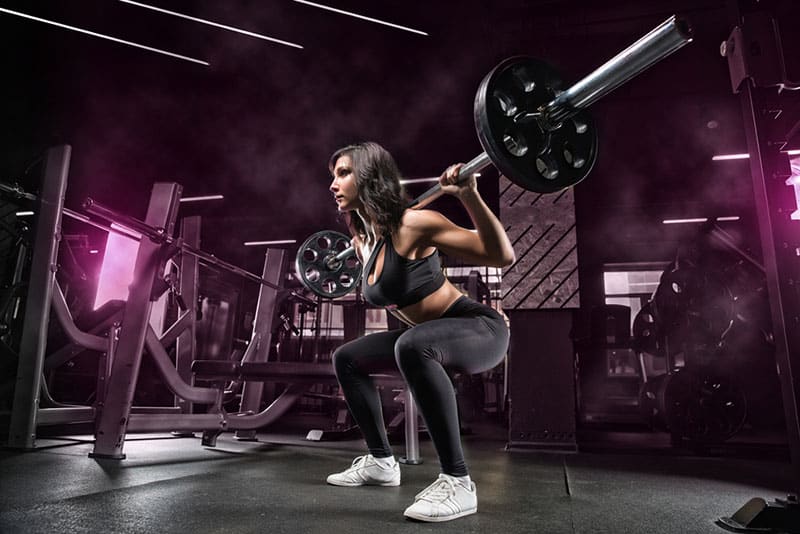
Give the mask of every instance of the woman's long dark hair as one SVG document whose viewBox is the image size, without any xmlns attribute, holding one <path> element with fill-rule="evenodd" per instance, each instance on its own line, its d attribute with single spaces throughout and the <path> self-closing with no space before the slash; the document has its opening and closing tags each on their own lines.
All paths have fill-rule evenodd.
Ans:
<svg viewBox="0 0 800 534">
<path fill-rule="evenodd" d="M 400 183 L 401 173 L 394 159 L 386 149 L 374 142 L 366 142 L 346 146 L 334 152 L 329 161 L 329 171 L 333 172 L 336 162 L 341 156 L 349 156 L 351 159 L 359 196 L 367 216 L 378 229 L 381 234 L 392 233 L 397 230 L 408 200 L 404 188 Z M 366 231 L 362 219 L 357 214 L 347 213 L 347 224 L 351 235 L 366 238 Z"/>
</svg>

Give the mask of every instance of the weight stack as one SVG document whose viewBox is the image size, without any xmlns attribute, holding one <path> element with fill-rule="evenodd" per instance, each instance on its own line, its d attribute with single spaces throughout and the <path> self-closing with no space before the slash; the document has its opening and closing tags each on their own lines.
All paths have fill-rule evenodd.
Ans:
<svg viewBox="0 0 800 534">
<path fill-rule="evenodd" d="M 509 396 L 509 434 L 507 450 L 542 450 L 576 452 L 575 358 L 571 333 L 573 321 L 573 309 L 513 309 L 505 311 L 510 319 L 511 337 L 509 352 L 508 392 Z"/>
</svg>

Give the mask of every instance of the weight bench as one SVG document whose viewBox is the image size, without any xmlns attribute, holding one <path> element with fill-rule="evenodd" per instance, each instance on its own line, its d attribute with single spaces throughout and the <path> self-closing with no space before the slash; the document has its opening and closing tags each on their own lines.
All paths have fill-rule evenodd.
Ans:
<svg viewBox="0 0 800 534">
<path fill-rule="evenodd" d="M 209 360 L 194 360 L 191 367 L 195 376 L 207 380 L 231 380 L 273 382 L 282 382 L 297 384 L 335 383 L 337 380 L 331 363 L 284 362 L 248 362 Z M 422 463 L 419 456 L 417 409 L 410 392 L 406 388 L 404 405 L 405 415 L 405 430 L 406 456 L 402 459 L 403 463 L 412 464 Z M 371 376 L 379 383 L 395 383 L 399 380 L 396 375 L 376 374 Z"/>
</svg>

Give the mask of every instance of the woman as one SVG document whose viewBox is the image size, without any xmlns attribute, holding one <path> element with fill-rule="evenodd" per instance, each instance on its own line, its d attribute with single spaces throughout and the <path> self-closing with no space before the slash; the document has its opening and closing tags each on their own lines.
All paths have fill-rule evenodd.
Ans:
<svg viewBox="0 0 800 534">
<path fill-rule="evenodd" d="M 400 485 L 400 471 L 387 439 L 378 392 L 369 375 L 399 370 L 407 383 L 426 424 L 439 457 L 442 472 L 436 481 L 416 496 L 414 503 L 405 510 L 405 517 L 425 521 L 446 521 L 477 512 L 476 486 L 470 479 L 461 448 L 455 393 L 447 371 L 479 373 L 497 366 L 507 351 L 509 333 L 501 314 L 464 296 L 442 273 L 438 250 L 471 263 L 501 267 L 513 263 L 515 254 L 502 226 L 480 197 L 474 176 L 462 184 L 456 184 L 460 164 L 449 167 L 439 178 L 443 192 L 458 197 L 473 221 L 475 232 L 458 226 L 436 211 L 404 209 L 407 204 L 395 161 L 383 147 L 373 142 L 344 147 L 333 154 L 328 165 L 333 177 L 330 189 L 341 212 L 349 212 L 349 225 L 355 249 L 363 266 L 362 288 L 365 299 L 373 305 L 384 306 L 411 328 L 372 334 L 342 345 L 333 355 L 335 371 L 350 410 L 365 438 L 370 453 L 356 458 L 350 468 L 327 477 L 327 483 L 339 486 L 379 485 L 394 486 Z"/>
</svg>

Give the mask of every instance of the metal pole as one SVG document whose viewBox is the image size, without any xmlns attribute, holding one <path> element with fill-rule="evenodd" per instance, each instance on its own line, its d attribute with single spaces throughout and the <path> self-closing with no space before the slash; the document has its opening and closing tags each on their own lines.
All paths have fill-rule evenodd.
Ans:
<svg viewBox="0 0 800 534">
<path fill-rule="evenodd" d="M 196 322 L 195 318 L 198 294 L 199 268 L 197 257 L 187 254 L 181 256 L 179 287 L 180 294 L 191 316 L 187 327 L 181 332 L 176 341 L 176 369 L 183 380 L 188 384 L 193 385 L 193 375 L 191 369 L 191 363 L 196 357 L 197 346 L 196 333 Z M 181 222 L 181 236 L 183 240 L 193 246 L 200 246 L 201 220 L 200 216 L 184 217 Z M 192 413 L 193 409 L 192 403 L 175 395 L 175 406 L 181 407 L 181 412 L 187 414 Z"/>
<path fill-rule="evenodd" d="M 162 244 L 144 238 L 140 244 L 134 270 L 134 277 L 125 307 L 124 317 L 107 387 L 107 394 L 98 419 L 94 449 L 90 456 L 98 458 L 124 459 L 123 449 L 149 321 L 152 291 L 156 276 L 162 271 L 164 256 Z M 145 224 L 164 228 L 167 234 L 172 232 L 177 213 L 181 187 L 174 183 L 156 183 L 153 188 Z"/>
<path fill-rule="evenodd" d="M 406 450 L 406 455 L 400 459 L 401 463 L 413 465 L 417 465 L 422 463 L 419 452 L 419 439 L 418 434 L 419 430 L 418 421 L 418 411 L 412 393 L 408 387 L 405 391 L 404 412 L 404 419 Z"/>
<path fill-rule="evenodd" d="M 57 259 L 61 230 L 61 217 L 68 176 L 71 148 L 68 144 L 48 149 L 44 170 L 41 194 L 38 199 L 37 219 L 34 246 L 20 347 L 19 359 L 9 431 L 8 446 L 12 448 L 31 449 L 35 447 L 35 437 L 41 382 L 55 273 L 57 269 Z"/>
<path fill-rule="evenodd" d="M 692 41 L 692 31 L 687 22 L 672 16 L 654 29 L 565 91 L 542 108 L 542 122 L 547 130 L 557 129 L 563 121 L 573 115 L 579 110 L 584 109 L 657 62 L 665 58 Z"/>
<path fill-rule="evenodd" d="M 261 285 L 254 319 L 251 343 L 258 343 L 249 362 L 267 362 L 272 338 L 272 326 L 276 308 L 278 292 L 270 286 Z M 265 256 L 263 271 L 263 277 L 278 287 L 285 269 L 285 250 L 279 249 L 268 249 Z M 263 382 L 246 381 L 243 387 L 239 413 L 244 414 L 259 412 L 264 386 Z M 235 437 L 240 440 L 256 440 L 256 429 L 238 430 Z"/>
</svg>

